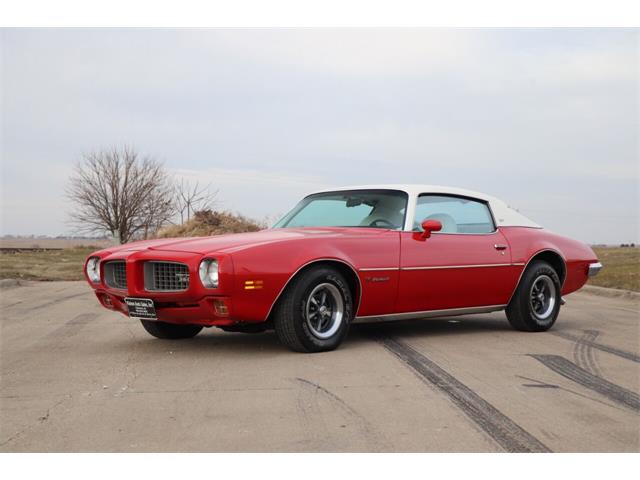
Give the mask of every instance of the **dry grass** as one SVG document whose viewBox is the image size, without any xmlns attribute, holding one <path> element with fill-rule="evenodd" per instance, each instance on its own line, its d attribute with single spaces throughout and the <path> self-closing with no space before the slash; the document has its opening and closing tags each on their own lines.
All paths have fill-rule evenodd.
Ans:
<svg viewBox="0 0 640 480">
<path fill-rule="evenodd" d="M 83 269 L 84 262 L 88 254 L 105 247 L 102 245 L 94 247 L 79 247 L 65 248 L 61 250 L 39 251 L 24 251 L 16 253 L 0 253 L 0 279 L 12 278 L 17 279 L 50 281 L 55 280 L 84 280 Z M 224 212 L 203 211 L 195 214 L 194 218 L 182 225 L 170 226 L 160 231 L 158 238 L 204 236 L 257 231 L 265 227 L 245 217 Z M 37 247 L 43 247 L 42 242 L 38 240 L 28 239 L 28 241 L 19 242 L 15 245 L 6 242 L 1 246 L 22 248 Z M 48 244 L 49 249 L 54 245 Z"/>
<path fill-rule="evenodd" d="M 5 248 L 40 248 L 44 249 L 63 248 L 73 248 L 84 247 L 88 245 L 93 245 L 97 246 L 96 250 L 116 244 L 114 241 L 105 239 L 87 239 L 75 238 L 71 239 L 57 238 L 30 238 L 26 237 L 8 238 L 0 238 L 0 247 Z"/>
<path fill-rule="evenodd" d="M 12 278 L 18 279 L 52 281 L 57 280 L 84 280 L 83 271 L 84 261 L 89 254 L 99 249 L 99 247 L 78 247 L 60 250 L 40 251 L 25 251 L 17 253 L 0 253 L 0 279 Z"/>
<path fill-rule="evenodd" d="M 594 250 L 604 267 L 597 276 L 589 280 L 589 284 L 604 287 L 631 290 L 636 292 L 640 291 L 640 248 L 599 247 Z"/>
<path fill-rule="evenodd" d="M 157 234 L 157 238 L 189 237 L 208 236 L 235 233 L 254 232 L 266 227 L 240 215 L 236 215 L 226 212 L 208 211 L 196 212 L 193 218 L 181 225 L 175 225 L 164 228 Z"/>
</svg>

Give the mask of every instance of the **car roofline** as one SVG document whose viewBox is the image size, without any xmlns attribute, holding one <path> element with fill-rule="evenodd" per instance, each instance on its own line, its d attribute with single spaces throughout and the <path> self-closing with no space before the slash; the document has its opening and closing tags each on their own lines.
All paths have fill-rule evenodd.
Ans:
<svg viewBox="0 0 640 480">
<path fill-rule="evenodd" d="M 419 184 L 375 184 L 371 185 L 354 185 L 323 189 L 312 192 L 305 196 L 332 192 L 362 190 L 388 190 L 403 191 L 409 195 L 409 203 L 405 220 L 404 230 L 411 230 L 408 226 L 412 222 L 416 199 L 421 194 L 439 194 L 466 197 L 479 200 L 487 203 L 493 215 L 497 227 L 516 227 L 543 228 L 538 224 L 534 222 L 498 198 L 476 191 L 450 186 Z"/>
</svg>

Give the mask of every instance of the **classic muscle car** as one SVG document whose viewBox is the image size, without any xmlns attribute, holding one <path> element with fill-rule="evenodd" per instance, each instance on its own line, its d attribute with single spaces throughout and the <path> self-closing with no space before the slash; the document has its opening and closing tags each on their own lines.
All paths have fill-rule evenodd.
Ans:
<svg viewBox="0 0 640 480">
<path fill-rule="evenodd" d="M 504 310 L 511 325 L 521 331 L 545 331 L 555 324 L 564 296 L 579 289 L 603 267 L 590 247 L 580 242 L 549 232 L 494 197 L 470 191 L 448 187 L 415 185 L 354 186 L 309 194 L 271 228 L 259 232 L 206 237 L 141 241 L 95 252 L 86 260 L 85 275 L 102 306 L 137 319 L 152 336 L 167 339 L 190 338 L 206 327 L 215 326 L 227 331 L 258 332 L 273 328 L 282 343 L 295 351 L 314 352 L 335 349 L 343 341 L 351 323 L 463 315 Z"/>
</svg>

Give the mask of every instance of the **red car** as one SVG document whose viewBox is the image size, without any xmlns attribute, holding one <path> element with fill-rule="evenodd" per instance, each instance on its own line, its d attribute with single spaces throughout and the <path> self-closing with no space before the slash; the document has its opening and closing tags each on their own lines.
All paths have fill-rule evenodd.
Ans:
<svg viewBox="0 0 640 480">
<path fill-rule="evenodd" d="M 208 237 L 142 241 L 94 252 L 86 261 L 85 274 L 102 306 L 140 320 L 145 329 L 154 337 L 175 339 L 193 337 L 204 327 L 215 326 L 227 331 L 252 332 L 274 329 L 282 343 L 296 351 L 313 352 L 335 349 L 343 341 L 351 323 L 413 319 L 489 312 L 503 310 L 512 326 L 522 331 L 544 331 L 554 325 L 564 296 L 579 289 L 603 267 L 589 245 L 549 232 L 492 196 L 449 187 L 390 185 L 350 187 L 314 193 L 306 197 L 272 228 L 259 232 Z"/>
</svg>

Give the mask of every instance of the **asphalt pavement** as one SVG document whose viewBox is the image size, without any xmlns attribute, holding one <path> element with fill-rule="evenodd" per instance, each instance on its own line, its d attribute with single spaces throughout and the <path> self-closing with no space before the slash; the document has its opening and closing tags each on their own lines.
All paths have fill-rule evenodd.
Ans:
<svg viewBox="0 0 640 480">
<path fill-rule="evenodd" d="M 336 351 L 317 354 L 295 354 L 281 346 L 273 332 L 258 334 L 226 333 L 214 328 L 204 330 L 194 339 L 176 341 L 152 339 L 137 321 L 101 308 L 85 282 L 42 282 L 0 290 L 0 451 L 76 452 L 87 451 L 286 451 L 552 452 L 640 451 L 640 304 L 637 300 L 578 293 L 568 296 L 553 330 L 541 334 L 512 331 L 503 313 L 352 327 L 348 340 Z"/>
</svg>

